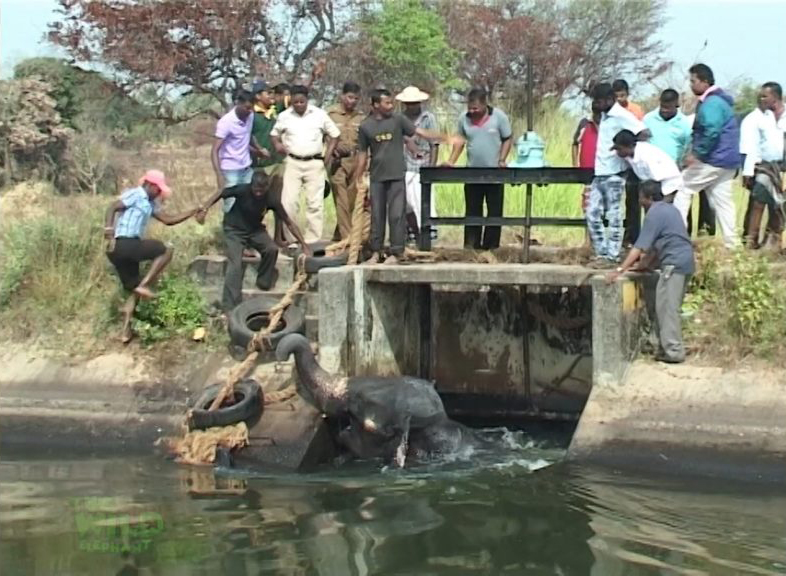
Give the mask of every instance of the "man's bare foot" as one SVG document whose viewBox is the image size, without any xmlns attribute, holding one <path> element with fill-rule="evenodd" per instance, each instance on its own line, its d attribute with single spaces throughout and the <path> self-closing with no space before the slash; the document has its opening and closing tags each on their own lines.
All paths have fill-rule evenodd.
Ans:
<svg viewBox="0 0 786 576">
<path fill-rule="evenodd" d="M 379 259 L 380 257 L 378 252 L 375 252 L 363 263 L 368 264 L 375 264 L 379 263 Z"/>
<path fill-rule="evenodd" d="M 124 344 L 128 344 L 133 338 L 133 332 L 131 328 L 131 323 L 133 311 L 133 308 L 126 306 L 124 306 L 123 312 L 124 316 L 123 320 L 123 324 L 121 332 L 121 342 Z"/>
<path fill-rule="evenodd" d="M 134 293 L 141 298 L 146 299 L 152 299 L 156 298 L 156 294 L 148 288 L 144 286 L 138 286 L 134 289 Z"/>
<path fill-rule="evenodd" d="M 397 264 L 399 263 L 399 259 L 394 255 L 390 255 L 384 260 L 383 264 Z"/>
<path fill-rule="evenodd" d="M 130 327 L 124 329 L 121 333 L 121 343 L 126 344 L 130 343 L 134 336 L 133 332 Z"/>
</svg>

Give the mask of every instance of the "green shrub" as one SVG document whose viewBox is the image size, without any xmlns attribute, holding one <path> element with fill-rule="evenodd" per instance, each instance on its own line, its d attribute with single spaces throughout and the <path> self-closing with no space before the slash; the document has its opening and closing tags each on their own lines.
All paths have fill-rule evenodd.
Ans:
<svg viewBox="0 0 786 576">
<path fill-rule="evenodd" d="M 729 323 L 735 335 L 753 344 L 766 344 L 768 333 L 767 326 L 771 324 L 783 325 L 782 320 L 784 316 L 784 304 L 782 295 L 777 291 L 767 262 L 762 258 L 745 251 L 740 251 L 734 256 L 726 300 L 729 313 Z"/>
<path fill-rule="evenodd" d="M 22 285 L 24 279 L 30 265 L 30 253 L 27 249 L 26 242 L 26 235 L 23 227 L 15 226 L 10 228 L 4 239 L 4 257 L 0 271 L 0 309 L 7 307 L 16 293 Z"/>
<path fill-rule="evenodd" d="M 156 285 L 158 296 L 155 300 L 147 300 L 140 302 L 136 312 L 133 327 L 144 344 L 150 344 L 177 336 L 187 335 L 197 328 L 204 325 L 206 318 L 206 305 L 197 286 L 186 276 L 166 275 Z"/>
</svg>

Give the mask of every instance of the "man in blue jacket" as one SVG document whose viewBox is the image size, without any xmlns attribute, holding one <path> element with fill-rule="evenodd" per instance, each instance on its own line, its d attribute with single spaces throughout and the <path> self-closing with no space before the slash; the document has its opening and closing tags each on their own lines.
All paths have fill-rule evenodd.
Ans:
<svg viewBox="0 0 786 576">
<path fill-rule="evenodd" d="M 685 188 L 675 198 L 674 202 L 687 225 L 687 216 L 695 193 L 704 189 L 716 213 L 717 222 L 727 248 L 734 248 L 739 243 L 735 233 L 736 214 L 732 193 L 732 181 L 740 165 L 739 142 L 739 127 L 733 111 L 733 98 L 714 84 L 713 71 L 704 64 L 695 64 L 689 69 L 691 90 L 699 99 L 693 130 L 692 149 L 685 162 L 687 167 L 683 174 Z"/>
</svg>

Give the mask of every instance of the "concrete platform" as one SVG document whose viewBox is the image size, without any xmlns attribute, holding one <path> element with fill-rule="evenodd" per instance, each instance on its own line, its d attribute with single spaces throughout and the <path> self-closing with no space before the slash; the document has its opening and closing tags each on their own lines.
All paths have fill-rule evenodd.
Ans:
<svg viewBox="0 0 786 576">
<path fill-rule="evenodd" d="M 431 264 L 377 265 L 363 266 L 365 281 L 392 284 L 431 284 L 494 285 L 541 285 L 580 286 L 585 284 L 594 277 L 602 278 L 603 272 L 581 266 L 541 263 L 521 264 L 441 263 Z"/>
<path fill-rule="evenodd" d="M 268 473 L 272 471 L 305 472 L 311 471 L 320 465 L 328 462 L 338 454 L 328 424 L 319 411 L 297 396 L 285 403 L 266 406 L 259 422 L 249 430 L 249 445 L 235 455 L 235 465 L 246 470 L 256 470 Z"/>
<path fill-rule="evenodd" d="M 220 289 L 223 285 L 226 267 L 226 257 L 222 255 L 200 255 L 189 264 L 188 271 L 190 277 L 200 285 L 208 288 L 212 287 Z M 284 291 L 291 285 L 295 275 L 295 263 L 293 259 L 280 253 L 276 266 L 279 276 L 276 286 L 277 289 Z M 259 256 L 247 258 L 243 257 L 245 268 L 243 285 L 245 289 L 256 289 L 255 281 L 256 277 L 256 268 L 259 262 Z"/>
</svg>

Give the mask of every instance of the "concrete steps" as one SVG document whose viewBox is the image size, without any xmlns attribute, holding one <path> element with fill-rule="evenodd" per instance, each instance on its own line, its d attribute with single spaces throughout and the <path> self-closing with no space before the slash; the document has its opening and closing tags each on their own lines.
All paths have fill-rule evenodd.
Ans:
<svg viewBox="0 0 786 576">
<path fill-rule="evenodd" d="M 223 286 L 226 267 L 226 257 L 222 255 L 201 255 L 194 259 L 189 266 L 188 272 L 192 279 L 204 286 Z M 283 255 L 279 255 L 276 267 L 280 275 L 274 288 L 284 291 L 291 285 L 295 276 L 295 261 L 290 257 Z M 256 289 L 256 268 L 259 262 L 259 257 L 243 257 L 243 261 L 245 266 L 243 283 L 244 289 Z"/>
<path fill-rule="evenodd" d="M 220 308 L 226 264 L 226 258 L 221 255 L 203 255 L 194 259 L 188 269 L 189 276 L 200 286 L 204 298 L 211 308 Z M 259 290 L 255 285 L 256 273 L 256 267 L 259 261 L 258 257 L 244 258 L 245 268 L 242 294 L 244 300 L 263 295 L 281 299 L 292 285 L 295 274 L 295 260 L 280 253 L 277 263 L 279 274 L 276 284 L 272 290 L 266 291 Z M 306 337 L 313 342 L 317 342 L 319 329 L 319 310 L 318 293 L 316 289 L 316 279 L 310 279 L 307 291 L 299 295 L 296 300 L 296 304 L 302 308 L 306 317 Z"/>
</svg>

